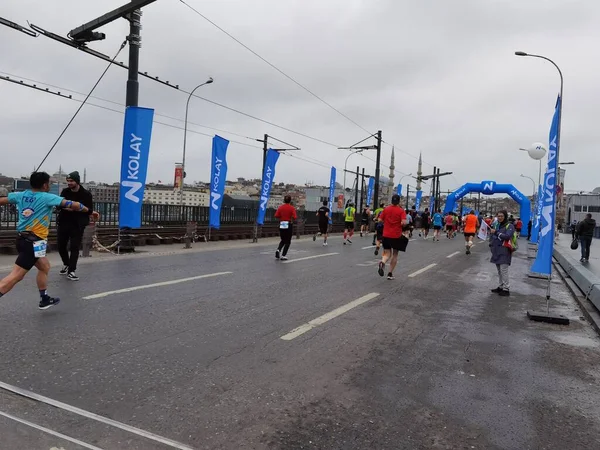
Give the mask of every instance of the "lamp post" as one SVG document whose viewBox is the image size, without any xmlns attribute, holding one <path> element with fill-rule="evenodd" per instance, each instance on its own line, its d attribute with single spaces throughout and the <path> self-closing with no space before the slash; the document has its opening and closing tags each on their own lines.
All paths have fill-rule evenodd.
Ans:
<svg viewBox="0 0 600 450">
<path fill-rule="evenodd" d="M 348 159 L 353 155 L 357 153 L 361 153 L 364 149 L 360 149 L 353 151 L 346 157 L 344 167 L 343 189 L 344 196 L 344 200 L 345 202 L 345 198 L 346 178 L 346 172 Z"/>
<path fill-rule="evenodd" d="M 532 178 L 523 174 L 521 174 L 520 177 L 527 178 L 532 182 L 533 190 L 533 194 L 532 198 L 533 200 L 531 209 L 533 213 L 536 204 L 537 190 L 535 182 L 536 181 Z"/>
<path fill-rule="evenodd" d="M 561 128 L 562 116 L 563 94 L 563 89 L 564 81 L 562 72 L 556 63 L 550 59 L 546 57 L 541 55 L 529 54 L 525 52 L 520 51 L 516 51 L 515 54 L 517 56 L 530 57 L 542 59 L 547 61 L 551 63 L 557 70 L 559 74 L 560 78 L 560 100 L 558 114 L 558 130 L 556 142 L 556 153 L 555 158 L 559 161 L 560 150 Z M 557 175 L 558 168 L 558 163 L 555 170 L 555 180 L 559 179 Z"/>
<path fill-rule="evenodd" d="M 213 83 L 213 78 L 209 76 L 209 79 L 203 83 L 195 87 L 190 93 L 187 100 L 186 104 L 186 108 L 184 130 L 183 150 L 182 157 L 182 181 L 180 191 L 180 203 L 183 207 L 183 192 L 185 180 L 185 169 L 186 153 L 187 131 L 189 104 L 191 99 L 195 91 L 199 88 L 205 85 Z"/>
</svg>

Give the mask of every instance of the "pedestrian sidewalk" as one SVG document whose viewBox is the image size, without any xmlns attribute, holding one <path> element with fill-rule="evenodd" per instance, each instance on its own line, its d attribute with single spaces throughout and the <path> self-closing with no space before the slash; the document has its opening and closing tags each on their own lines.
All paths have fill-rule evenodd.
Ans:
<svg viewBox="0 0 600 450">
<path fill-rule="evenodd" d="M 586 298 L 590 300 L 596 309 L 600 310 L 600 239 L 594 238 L 591 246 L 589 263 L 581 263 L 579 260 L 581 256 L 580 249 L 573 250 L 569 247 L 572 241 L 570 234 L 560 234 L 554 246 L 554 256 L 566 273 L 583 293 Z"/>
</svg>

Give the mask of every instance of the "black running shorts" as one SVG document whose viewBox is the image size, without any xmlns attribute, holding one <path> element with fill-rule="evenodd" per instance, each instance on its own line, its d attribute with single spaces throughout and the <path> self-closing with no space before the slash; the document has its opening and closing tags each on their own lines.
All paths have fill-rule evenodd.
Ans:
<svg viewBox="0 0 600 450">
<path fill-rule="evenodd" d="M 442 228 L 442 226 L 436 225 L 434 225 L 434 230 L 441 230 Z"/>
<path fill-rule="evenodd" d="M 345 229 L 348 230 L 354 230 L 354 222 L 350 222 L 346 221 L 345 224 Z"/>
<path fill-rule="evenodd" d="M 319 232 L 322 234 L 327 234 L 328 230 L 328 222 L 320 222 L 319 225 Z"/>
<path fill-rule="evenodd" d="M 464 236 L 467 237 L 474 237 L 475 235 L 475 233 L 466 233 L 465 231 Z"/>
<path fill-rule="evenodd" d="M 384 250 L 391 250 L 391 249 L 405 252 L 409 241 L 404 235 L 399 238 L 392 238 L 384 237 L 382 242 Z"/>
<path fill-rule="evenodd" d="M 16 242 L 16 246 L 18 254 L 15 264 L 20 267 L 28 271 L 34 267 L 38 260 L 34 255 L 33 242 L 22 237 L 18 237 Z"/>
<path fill-rule="evenodd" d="M 453 229 L 453 225 L 446 225 L 446 231 L 453 231 L 454 227 Z"/>
</svg>

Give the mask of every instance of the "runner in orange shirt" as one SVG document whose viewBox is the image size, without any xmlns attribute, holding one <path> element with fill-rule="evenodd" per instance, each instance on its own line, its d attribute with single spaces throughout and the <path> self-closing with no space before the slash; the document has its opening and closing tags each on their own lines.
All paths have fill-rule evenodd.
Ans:
<svg viewBox="0 0 600 450">
<path fill-rule="evenodd" d="M 478 226 L 478 219 L 475 213 L 472 209 L 465 218 L 464 223 L 464 233 L 466 250 L 466 254 L 469 255 L 471 252 L 471 248 L 473 244 L 473 238 L 477 232 Z"/>
</svg>

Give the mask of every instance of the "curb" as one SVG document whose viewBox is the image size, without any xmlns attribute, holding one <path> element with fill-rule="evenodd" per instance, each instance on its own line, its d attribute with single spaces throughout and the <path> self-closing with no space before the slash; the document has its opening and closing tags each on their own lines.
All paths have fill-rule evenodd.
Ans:
<svg viewBox="0 0 600 450">
<path fill-rule="evenodd" d="M 559 274 L 575 298 L 584 315 L 596 332 L 600 335 L 600 278 L 584 267 L 580 265 L 570 256 L 562 253 L 561 250 L 554 248 L 554 264 Z"/>
</svg>

